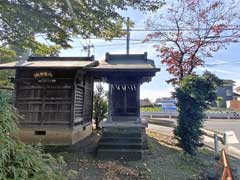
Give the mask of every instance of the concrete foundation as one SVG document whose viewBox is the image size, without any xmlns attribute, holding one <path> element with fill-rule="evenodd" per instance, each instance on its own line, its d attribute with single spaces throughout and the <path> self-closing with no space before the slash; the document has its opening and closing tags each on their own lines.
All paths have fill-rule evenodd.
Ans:
<svg viewBox="0 0 240 180">
<path fill-rule="evenodd" d="M 91 124 L 84 126 L 78 126 L 73 128 L 75 129 L 67 128 L 20 128 L 19 132 L 17 136 L 19 137 L 22 142 L 29 144 L 35 144 L 40 143 L 44 145 L 71 145 L 76 143 L 90 135 L 92 132 L 92 124 Z"/>
</svg>

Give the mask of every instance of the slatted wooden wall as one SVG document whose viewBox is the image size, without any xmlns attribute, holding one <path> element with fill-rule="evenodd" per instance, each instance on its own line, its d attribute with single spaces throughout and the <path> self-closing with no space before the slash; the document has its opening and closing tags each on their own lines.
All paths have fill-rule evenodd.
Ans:
<svg viewBox="0 0 240 180">
<path fill-rule="evenodd" d="M 76 79 L 75 86 L 75 91 L 74 108 L 74 124 L 75 126 L 84 124 L 83 123 L 83 111 L 84 101 L 85 85 L 85 79 L 83 75 L 79 75 Z"/>
<path fill-rule="evenodd" d="M 53 72 L 56 82 L 52 83 L 40 83 L 31 77 L 35 70 L 26 70 L 16 73 L 19 75 L 16 79 L 16 106 L 23 118 L 20 123 L 23 126 L 56 126 L 68 126 L 71 124 L 72 114 L 72 101 L 73 85 L 73 81 L 74 73 L 69 71 L 64 73 L 56 70 Z"/>
<path fill-rule="evenodd" d="M 18 70 L 16 81 L 16 102 L 15 104 L 23 118 L 20 123 L 23 126 L 38 126 L 36 127 L 45 126 L 64 126 L 81 125 L 91 123 L 92 118 L 93 100 L 93 78 L 90 74 L 86 73 L 85 74 L 81 73 L 78 78 L 75 78 L 76 71 L 72 70 L 50 70 L 53 74 L 53 78 L 57 82 L 45 83 L 40 83 L 35 79 L 33 77 L 33 73 L 40 70 L 34 70 Z"/>
<path fill-rule="evenodd" d="M 76 78 L 75 91 L 74 110 L 74 124 L 75 126 L 81 124 L 81 125 L 85 124 L 90 123 L 92 119 L 93 99 L 93 78 L 90 74 L 86 73 L 87 74 L 81 74 Z"/>
<path fill-rule="evenodd" d="M 93 78 L 90 74 L 86 74 L 85 85 L 84 103 L 84 111 L 83 118 L 84 124 L 87 124 L 92 122 L 92 118 L 93 104 L 93 87 L 94 83 L 93 82 Z"/>
</svg>

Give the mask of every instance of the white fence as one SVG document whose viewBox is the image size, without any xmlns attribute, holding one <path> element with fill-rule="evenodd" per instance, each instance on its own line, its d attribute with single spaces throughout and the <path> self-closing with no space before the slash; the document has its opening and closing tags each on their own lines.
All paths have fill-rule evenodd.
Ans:
<svg viewBox="0 0 240 180">
<path fill-rule="evenodd" d="M 240 119 L 240 112 L 208 112 L 206 113 L 205 114 L 207 119 Z M 142 118 L 143 117 L 154 118 L 176 118 L 178 116 L 178 112 L 174 112 L 176 111 L 172 112 L 147 112 L 141 113 Z"/>
</svg>

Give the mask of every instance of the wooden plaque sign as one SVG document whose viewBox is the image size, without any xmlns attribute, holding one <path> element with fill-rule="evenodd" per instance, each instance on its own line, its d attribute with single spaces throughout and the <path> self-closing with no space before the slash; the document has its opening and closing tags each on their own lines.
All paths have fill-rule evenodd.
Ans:
<svg viewBox="0 0 240 180">
<path fill-rule="evenodd" d="M 36 82 L 43 83 L 50 83 L 48 82 L 52 83 L 56 82 L 56 79 L 53 79 L 53 75 L 52 72 L 48 71 L 43 71 L 39 72 L 35 72 L 33 75 L 33 77 L 38 81 Z"/>
</svg>

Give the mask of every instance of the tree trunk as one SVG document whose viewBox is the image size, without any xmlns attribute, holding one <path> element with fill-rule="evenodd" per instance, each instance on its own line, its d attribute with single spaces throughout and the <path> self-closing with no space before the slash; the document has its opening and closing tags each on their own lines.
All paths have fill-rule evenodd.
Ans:
<svg viewBox="0 0 240 180">
<path fill-rule="evenodd" d="M 96 129 L 99 130 L 100 129 L 99 124 L 99 120 L 97 116 L 95 119 L 95 121 Z"/>
</svg>

